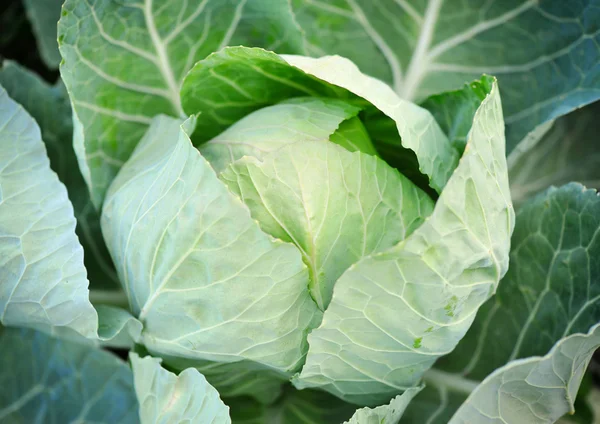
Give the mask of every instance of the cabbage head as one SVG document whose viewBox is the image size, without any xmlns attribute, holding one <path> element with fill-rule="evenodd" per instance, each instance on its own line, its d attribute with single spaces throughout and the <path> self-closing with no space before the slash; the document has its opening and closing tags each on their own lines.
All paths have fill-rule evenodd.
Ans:
<svg viewBox="0 0 600 424">
<path fill-rule="evenodd" d="M 172 369 L 197 368 L 223 397 L 246 395 L 270 404 L 292 383 L 297 389 L 318 388 L 357 406 L 378 406 L 401 394 L 417 391 L 423 375 L 439 357 L 452 351 L 471 325 L 480 306 L 494 293 L 507 268 L 514 217 L 508 185 L 503 116 L 497 83 L 491 76 L 482 79 L 483 96 L 463 137 L 450 140 L 430 112 L 397 96 L 385 83 L 361 73 L 351 61 L 338 56 L 314 58 L 276 54 L 259 48 L 228 47 L 198 62 L 185 77 L 181 91 L 182 118 L 156 115 L 139 143 L 110 186 L 102 207 L 101 227 L 132 312 L 144 324 L 140 343 Z"/>
</svg>

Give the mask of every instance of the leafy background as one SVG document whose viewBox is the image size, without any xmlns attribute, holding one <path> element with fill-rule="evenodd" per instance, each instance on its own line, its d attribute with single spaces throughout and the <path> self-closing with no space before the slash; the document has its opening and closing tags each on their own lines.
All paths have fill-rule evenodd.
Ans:
<svg viewBox="0 0 600 424">
<path fill-rule="evenodd" d="M 538 18 L 551 20 L 559 16 L 571 28 L 568 46 L 540 45 L 537 55 L 550 58 L 535 77 L 530 69 L 498 69 L 506 107 L 512 107 L 519 97 L 548 95 L 548 104 L 560 105 L 552 109 L 535 108 L 538 122 L 556 118 L 527 134 L 532 129 L 520 124 L 528 114 L 509 116 L 509 161 L 513 198 L 519 207 L 509 273 L 501 285 L 498 295 L 485 305 L 474 325 L 455 352 L 438 364 L 443 371 L 479 380 L 508 359 L 545 354 L 559 337 L 578 331 L 585 332 L 600 315 L 597 289 L 599 248 L 595 237 L 600 227 L 597 195 L 577 185 L 568 185 L 531 198 L 551 185 L 561 186 L 571 181 L 579 181 L 592 189 L 600 186 L 598 140 L 600 132 L 599 103 L 588 105 L 565 116 L 561 115 L 594 99 L 580 97 L 598 91 L 598 29 L 593 27 L 600 9 L 596 1 L 576 1 L 568 8 L 550 11 Z M 117 293 L 114 272 L 100 235 L 97 215 L 92 207 L 70 146 L 72 127 L 64 88 L 58 78 L 56 46 L 51 43 L 37 45 L 35 34 L 53 30 L 52 20 L 39 21 L 39 16 L 59 16 L 58 1 L 46 2 L 48 13 L 35 8 L 40 2 L 4 2 L 0 15 L 0 57 L 16 62 L 39 75 L 42 79 L 5 60 L 0 75 L 0 82 L 11 91 L 11 96 L 24 105 L 40 124 L 54 170 L 68 187 L 78 221 L 77 231 L 86 252 L 86 265 L 91 283 L 99 300 Z M 406 90 L 411 97 L 425 101 L 424 106 L 440 113 L 438 119 L 443 121 L 440 105 L 456 110 L 456 99 L 434 98 L 426 99 L 428 95 L 457 85 L 457 81 L 478 78 L 481 72 L 493 72 L 494 68 L 481 65 L 463 69 L 457 64 L 436 65 L 422 77 L 434 81 L 421 92 L 415 90 L 411 72 L 400 79 L 395 61 L 403 58 L 415 45 L 390 42 L 399 38 L 394 32 L 397 25 L 390 25 L 390 32 L 378 38 L 368 19 L 407 4 L 401 1 L 390 3 L 380 0 L 373 2 L 377 7 L 363 11 L 355 1 L 321 3 L 317 1 L 292 0 L 299 23 L 307 31 L 309 51 L 314 54 L 337 53 L 351 57 L 366 71 L 397 86 L 409 79 Z M 406 421 L 423 418 L 434 402 L 448 407 L 435 409 L 428 422 L 445 422 L 464 398 L 460 393 L 444 393 L 443 385 L 419 393 L 407 412 Z M 448 50 L 447 55 L 458 62 L 496 53 L 476 54 L 477 48 L 490 48 L 483 29 L 462 49 Z M 600 366 L 597 361 L 593 364 L 574 419 L 589 423 L 591 413 L 583 398 L 593 384 L 600 385 Z M 553 72 L 561 72 L 572 85 L 557 93 L 545 92 L 543 84 Z M 414 2 L 419 6 L 404 16 L 413 21 L 403 24 L 415 32 L 427 15 L 426 2 Z M 518 39 L 519 26 L 518 21 L 505 35 L 508 45 Z M 536 2 L 508 2 L 525 15 Z M 460 144 L 461 132 L 450 119 L 445 128 Z M 337 18 L 324 25 L 316 10 L 324 8 Z M 374 52 L 372 57 L 353 57 L 358 50 Z M 574 72 L 586 77 L 575 83 L 569 77 Z M 470 21 L 468 13 L 461 17 L 448 15 L 448 19 Z M 524 322 L 529 332 L 526 336 L 516 331 Z M 465 364 L 466 353 L 474 350 L 478 354 Z M 503 85 L 502 74 L 516 73 Z M 343 43 L 344 37 L 352 36 L 357 44 Z M 477 360 L 480 354 L 493 359 L 484 363 Z M 573 16 L 588 16 L 588 21 L 578 22 Z M 451 37 L 462 34 L 448 26 Z M 544 23 L 536 37 L 544 38 Z M 574 69 L 572 63 L 583 64 L 586 68 Z M 434 80 L 445 81 L 446 86 L 437 86 Z M 38 24 L 34 30 L 30 23 L 37 20 Z M 348 33 L 348 26 L 359 29 Z M 442 71 L 445 78 L 434 77 Z M 11 88 L 11 82 L 23 81 Z M 343 50 L 351 44 L 352 50 Z"/>
</svg>

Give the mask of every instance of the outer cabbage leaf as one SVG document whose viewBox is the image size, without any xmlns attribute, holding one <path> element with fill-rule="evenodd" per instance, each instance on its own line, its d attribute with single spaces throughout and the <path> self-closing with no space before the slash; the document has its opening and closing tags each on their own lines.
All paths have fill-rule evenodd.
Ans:
<svg viewBox="0 0 600 424">
<path fill-rule="evenodd" d="M 521 142 L 518 149 L 514 150 L 508 157 L 509 171 L 511 186 L 511 193 L 515 203 L 519 203 L 552 185 L 558 186 L 573 181 L 577 181 L 588 187 L 595 188 L 600 188 L 600 155 L 598 151 L 597 140 L 600 129 L 600 122 L 597 118 L 600 113 L 600 101 L 544 125 L 528 135 L 528 139 Z"/>
<path fill-rule="evenodd" d="M 298 56 L 282 56 L 257 48 L 230 47 L 216 53 L 197 63 L 185 78 L 181 93 L 183 108 L 187 114 L 203 113 L 194 137 L 195 144 L 199 144 L 217 135 L 249 113 L 269 105 L 294 97 L 325 97 L 343 99 L 367 109 L 375 117 L 391 122 L 396 136 L 393 140 L 395 151 L 416 155 L 420 171 L 429 177 L 431 187 L 441 190 L 454 169 L 458 160 L 458 152 L 452 147 L 434 119 L 426 110 L 401 99 L 384 83 L 360 73 L 357 67 L 347 60 L 339 57 L 329 57 L 314 59 Z M 375 139 L 375 148 L 380 150 Z"/>
<path fill-rule="evenodd" d="M 600 345 L 600 324 L 593 327 L 588 334 L 575 334 L 560 340 L 546 356 L 516 360 L 495 371 L 482 382 L 459 409 L 448 424 L 474 423 L 490 423 L 507 422 L 513 424 L 548 424 L 556 422 L 565 413 L 574 412 L 574 401 L 587 366 L 594 352 Z"/>
<path fill-rule="evenodd" d="M 432 379 L 426 374 L 427 387 L 408 408 L 406 423 L 423 422 L 445 424 L 477 383 L 511 360 L 546 354 L 556 342 L 574 333 L 585 333 L 600 320 L 600 244 L 597 235 L 600 231 L 600 199 L 594 190 L 587 190 L 579 184 L 570 184 L 559 188 L 552 188 L 528 201 L 518 210 L 512 242 L 509 271 L 500 284 L 496 295 L 481 308 L 476 319 L 464 338 L 449 356 L 442 359 L 435 365 L 447 372 L 435 371 L 444 377 Z M 438 402 L 438 409 L 431 406 Z"/>
<path fill-rule="evenodd" d="M 122 165 L 129 157 L 155 115 L 162 113 L 182 117 L 179 95 L 181 81 L 196 61 L 229 44 L 246 44 L 277 48 L 281 51 L 296 52 L 302 50 L 302 39 L 293 21 L 289 5 L 285 2 L 270 2 L 239 0 L 145 0 L 141 1 L 87 0 L 66 0 L 58 27 L 59 48 L 64 61 L 61 67 L 61 74 L 70 93 L 75 115 L 81 127 L 74 139 L 82 170 L 96 206 L 101 204 L 109 185 Z M 256 32 L 257 24 L 262 29 Z"/>
<path fill-rule="evenodd" d="M 11 423 L 46 424 L 59 424 L 79 422 L 94 423 L 138 424 L 138 403 L 135 396 L 131 371 L 127 364 L 112 354 L 87 345 L 82 345 L 52 338 L 40 332 L 0 327 L 0 421 Z"/>
<path fill-rule="evenodd" d="M 231 163 L 245 156 L 260 158 L 289 144 L 301 141 L 328 141 L 331 135 L 336 132 L 343 122 L 356 116 L 360 109 L 347 103 L 337 100 L 307 97 L 294 99 L 290 101 L 260 109 L 246 116 L 208 142 L 198 147 L 201 152 L 218 174 Z"/>
<path fill-rule="evenodd" d="M 218 178 L 208 163 L 192 145 L 187 135 L 193 127 L 193 119 L 185 123 L 181 130 L 179 120 L 160 115 L 154 119 L 150 129 L 111 187 L 102 214 L 103 231 L 134 313 L 145 324 L 141 342 L 153 353 L 196 360 L 200 363 L 208 361 L 237 363 L 242 371 L 250 361 L 285 378 L 298 369 L 307 349 L 305 334 L 320 321 L 321 315 L 307 291 L 308 273 L 297 249 L 292 245 L 275 240 L 262 232 L 245 207 Z"/>
<path fill-rule="evenodd" d="M 187 369 L 178 376 L 162 368 L 160 359 L 149 357 L 141 358 L 133 352 L 130 356 L 133 371 L 135 390 L 140 405 L 139 412 L 142 424 L 208 423 L 217 424 L 230 424 L 229 409 L 221 400 L 216 389 L 207 382 L 203 375 L 194 369 Z"/>
<path fill-rule="evenodd" d="M 321 310 L 325 310 L 330 302 L 335 283 L 345 270 L 365 256 L 386 250 L 398 243 L 420 226 L 433 209 L 433 201 L 409 180 L 380 159 L 360 152 L 352 153 L 332 143 L 306 141 L 292 144 L 264 157 L 262 162 L 255 158 L 246 157 L 232 164 L 220 177 L 230 189 L 241 198 L 264 231 L 279 239 L 293 243 L 298 247 L 309 270 L 311 295 Z"/>
<path fill-rule="evenodd" d="M 597 235 L 600 230 L 600 199 L 595 190 L 587 190 L 579 184 L 573 183 L 557 189 L 553 188 L 527 202 L 518 212 L 517 223 L 512 242 L 510 268 L 497 293 L 481 310 L 472 328 L 453 354 L 439 363 L 446 370 L 460 373 L 471 378 L 481 379 L 510 360 L 544 354 L 560 339 L 577 332 L 583 333 L 600 320 L 600 242 Z"/>
<path fill-rule="evenodd" d="M 105 305 L 95 305 L 97 311 L 99 320 L 98 333 L 99 338 L 103 344 L 113 347 L 122 348 L 133 348 L 134 344 L 140 340 L 143 325 L 127 311 L 113 306 Z"/>
<path fill-rule="evenodd" d="M 429 219 L 399 245 L 387 251 L 367 257 L 345 272 L 336 284 L 332 301 L 325 313 L 322 324 L 308 336 L 310 348 L 304 368 L 295 381 L 296 387 L 320 387 L 351 402 L 374 405 L 384 402 L 399 392 L 412 386 L 439 357 L 452 351 L 468 329 L 479 307 L 495 292 L 497 284 L 507 271 L 510 240 L 514 223 L 514 214 L 510 200 L 505 156 L 502 111 L 496 83 L 475 114 L 465 151 L 457 168 L 439 198 Z"/>
<path fill-rule="evenodd" d="M 511 151 L 524 136 L 539 124 L 553 119 L 599 98 L 598 79 L 600 75 L 600 0 L 564 1 L 508 0 L 492 2 L 484 0 L 465 2 L 457 0 L 428 0 L 418 1 L 396 0 L 290 0 L 297 20 L 304 31 L 311 55 L 339 54 L 353 60 L 362 71 L 388 82 L 403 98 L 419 100 L 436 93 L 459 88 L 466 81 L 478 78 L 483 73 L 496 75 L 502 88 L 505 121 L 507 125 L 507 152 Z"/>
<path fill-rule="evenodd" d="M 57 41 L 57 23 L 60 17 L 63 0 L 24 0 L 24 4 L 28 18 L 35 34 L 39 52 L 47 67 L 51 69 L 58 69 L 61 59 Z"/>
<path fill-rule="evenodd" d="M 60 180 L 67 187 L 69 198 L 72 204 L 77 222 L 76 232 L 84 250 L 84 261 L 91 287 L 95 289 L 102 288 L 117 288 L 119 283 L 107 249 L 102 238 L 99 215 L 92 204 L 87 187 L 79 170 L 76 156 L 72 146 L 73 130 L 71 110 L 67 93 L 61 82 L 51 86 L 34 74 L 11 61 L 4 61 L 0 70 L 0 81 L 10 96 L 28 111 L 40 126 L 42 137 L 47 149 L 51 167 L 57 173 Z"/>
<path fill-rule="evenodd" d="M 81 335 L 95 339 L 98 322 L 97 315 L 88 298 L 88 282 L 83 262 L 83 251 L 75 233 L 76 220 L 65 188 L 51 169 L 38 126 L 22 107 L 9 98 L 5 90 L 0 86 L 0 320 L 0 324 L 8 326 L 25 326 L 55 334 Z"/>
<path fill-rule="evenodd" d="M 376 407 L 377 408 L 362 408 L 357 410 L 349 421 L 343 424 L 397 424 L 402 416 L 406 408 L 413 398 L 418 394 L 422 387 L 415 388 L 410 388 L 401 395 L 399 395 L 392 399 L 389 404 Z"/>
</svg>

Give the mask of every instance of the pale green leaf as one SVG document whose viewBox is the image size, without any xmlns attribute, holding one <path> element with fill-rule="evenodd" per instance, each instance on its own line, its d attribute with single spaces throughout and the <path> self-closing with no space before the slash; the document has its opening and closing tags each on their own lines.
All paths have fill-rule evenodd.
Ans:
<svg viewBox="0 0 600 424">
<path fill-rule="evenodd" d="M 553 423 L 566 413 L 574 411 L 574 401 L 586 368 L 594 352 L 600 345 L 600 325 L 596 325 L 586 334 L 575 334 L 560 340 L 547 355 L 512 361 L 503 367 L 496 370 L 481 383 L 454 415 L 448 424 L 475 423 L 548 424 Z"/>
<path fill-rule="evenodd" d="M 135 390 L 140 406 L 139 411 L 141 424 L 163 424 L 196 423 L 230 424 L 229 409 L 221 400 L 216 389 L 207 382 L 204 376 L 194 369 L 188 369 L 177 375 L 162 368 L 160 359 L 149 357 L 140 358 L 136 353 L 130 353 L 130 359 L 133 370 Z"/>
<path fill-rule="evenodd" d="M 0 86 L 0 320 L 0 324 L 8 326 L 25 326 L 55 334 L 78 334 L 95 339 L 98 321 L 97 315 L 88 298 L 88 282 L 83 261 L 83 251 L 75 233 L 76 220 L 64 186 L 51 169 L 38 125 L 22 107 L 9 98 L 5 90 Z"/>
<path fill-rule="evenodd" d="M 600 272 L 598 260 L 600 256 L 600 199 L 595 191 L 573 183 L 557 189 L 552 188 L 528 201 L 518 210 L 512 242 L 509 271 L 500 284 L 496 295 L 481 308 L 471 328 L 452 353 L 438 362 L 436 366 L 446 371 L 445 380 L 430 381 L 426 376 L 427 387 L 409 407 L 408 414 L 419 422 L 428 416 L 431 423 L 444 424 L 468 394 L 469 390 L 456 390 L 461 386 L 455 381 L 469 381 L 475 385 L 495 370 L 511 360 L 546 354 L 557 341 L 576 332 L 586 332 L 600 320 Z M 428 401 L 432 397 L 440 400 L 440 412 L 434 415 Z"/>
<path fill-rule="evenodd" d="M 111 353 L 100 350 L 88 345 L 83 345 L 52 338 L 43 333 L 27 330 L 0 327 L 0 423 L 45 424 L 88 423 L 138 424 L 138 405 L 133 386 L 133 376 L 128 365 Z"/>
<path fill-rule="evenodd" d="M 143 325 L 126 310 L 112 306 L 106 305 L 96 305 L 95 308 L 98 314 L 99 323 L 98 330 L 98 336 L 103 345 L 120 348 L 133 348 L 134 344 L 140 340 Z"/>
<path fill-rule="evenodd" d="M 521 202 L 552 185 L 560 186 L 572 181 L 577 181 L 591 188 L 600 188 L 600 155 L 597 142 L 600 129 L 600 101 L 558 119 L 553 123 L 546 124 L 529 135 L 528 139 L 521 142 L 519 146 L 525 148 L 514 150 L 508 158 L 511 193 L 515 202 Z"/>
<path fill-rule="evenodd" d="M 197 63 L 184 80 L 182 91 L 182 105 L 187 114 L 203 113 L 194 137 L 195 143 L 201 143 L 217 135 L 236 122 L 253 111 L 289 98 L 310 96 L 342 99 L 370 110 L 369 119 L 386 120 L 392 122 L 392 129 L 396 137 L 392 139 L 394 155 L 410 154 L 418 159 L 417 165 L 421 172 L 429 177 L 431 187 L 440 191 L 455 168 L 459 156 L 428 111 L 401 99 L 384 83 L 361 73 L 351 61 L 338 57 L 315 59 L 299 56 L 280 56 L 258 48 L 229 47 Z M 377 139 L 372 138 L 378 151 Z"/>
<path fill-rule="evenodd" d="M 339 145 L 352 152 L 360 151 L 374 156 L 378 156 L 378 153 L 373 145 L 366 128 L 358 117 L 353 117 L 341 123 L 336 131 L 331 135 L 329 140 L 334 143 Z"/>
<path fill-rule="evenodd" d="M 399 395 L 392 399 L 389 404 L 384 405 L 373 408 L 362 408 L 357 410 L 349 421 L 343 424 L 397 424 L 402 417 L 406 408 L 411 401 L 420 391 L 423 388 L 421 387 L 407 389 L 402 395 Z"/>
<path fill-rule="evenodd" d="M 277 150 L 289 144 L 302 141 L 327 141 L 332 134 L 336 131 L 342 122 L 357 115 L 359 108 L 338 100 L 314 98 L 296 98 L 290 101 L 260 109 L 243 118 L 208 142 L 200 146 L 199 150 L 210 163 L 217 173 L 221 172 L 232 162 L 246 156 L 252 156 L 260 159 L 269 153 Z"/>
<path fill-rule="evenodd" d="M 291 0 L 296 20 L 305 33 L 311 55 L 339 54 L 353 60 L 363 72 L 386 81 L 405 99 L 420 100 L 436 93 L 459 88 L 466 82 L 478 78 L 484 73 L 497 76 L 502 90 L 505 117 L 507 125 L 507 151 L 511 151 L 522 138 L 535 127 L 599 98 L 600 54 L 600 0 L 564 1 L 514 0 L 493 1 L 423 0 L 416 1 L 402 0 Z"/>
<path fill-rule="evenodd" d="M 389 86 L 378 80 L 361 73 L 354 63 L 347 59 L 337 56 L 332 56 L 315 59 L 301 56 L 281 55 L 290 64 L 301 69 L 305 72 L 331 84 L 341 87 L 366 100 L 378 109 L 382 113 L 394 121 L 402 144 L 395 147 L 399 150 L 406 149 L 413 151 L 417 158 L 420 172 L 429 177 L 431 187 L 440 193 L 456 167 L 459 156 L 458 152 L 453 148 L 433 117 L 428 111 L 408 101 L 401 99 Z"/>
<path fill-rule="evenodd" d="M 552 188 L 527 202 L 518 211 L 510 258 L 510 269 L 500 285 L 497 293 L 481 310 L 472 328 L 453 354 L 438 364 L 448 371 L 458 372 L 468 377 L 481 380 L 494 370 L 510 360 L 544 354 L 560 339 L 576 332 L 587 332 L 591 326 L 600 321 L 600 287 L 597 283 L 600 279 L 600 240 L 597 236 L 600 232 L 600 199 L 595 190 L 587 190 L 579 184 L 572 183 L 558 189 Z"/>
<path fill-rule="evenodd" d="M 24 0 L 24 4 L 27 15 L 35 34 L 39 52 L 47 67 L 51 69 L 58 69 L 61 59 L 58 48 L 57 37 L 57 24 L 60 16 L 63 0 Z"/>
<path fill-rule="evenodd" d="M 129 157 L 154 116 L 161 113 L 181 117 L 182 113 L 179 97 L 180 86 L 184 77 L 196 61 L 229 44 L 261 45 L 289 52 L 302 51 L 302 39 L 293 22 L 289 5 L 285 2 L 270 2 L 239 0 L 143 0 L 139 1 L 89 0 L 66 0 L 58 27 L 60 51 L 64 61 L 61 67 L 61 74 L 69 91 L 76 116 L 83 126 L 74 139 L 83 172 L 86 176 L 95 206 L 101 205 L 109 185 L 122 165 Z"/>
<path fill-rule="evenodd" d="M 433 209 L 433 201 L 405 177 L 378 158 L 359 152 L 352 153 L 332 143 L 308 141 L 292 144 L 264 157 L 262 162 L 255 158 L 246 157 L 232 164 L 220 177 L 241 198 L 264 231 L 281 240 L 296 244 L 310 272 L 310 292 L 320 309 L 325 310 L 329 304 L 335 283 L 345 270 L 364 257 L 374 253 L 384 251 L 397 244 L 420 226 Z"/>
<path fill-rule="evenodd" d="M 86 184 L 79 170 L 77 159 L 72 146 L 73 130 L 70 105 L 66 91 L 60 82 L 53 86 L 49 85 L 36 75 L 12 61 L 4 61 L 0 70 L 0 81 L 10 96 L 28 111 L 40 126 L 42 137 L 47 149 L 51 167 L 57 173 L 60 180 L 67 187 L 69 198 L 73 206 L 77 223 L 76 232 L 84 250 L 84 261 L 91 288 L 116 288 L 119 283 L 101 233 L 99 216 L 92 204 Z"/>
<path fill-rule="evenodd" d="M 155 117 L 146 135 L 111 187 L 102 214 L 102 228 L 133 312 L 145 326 L 141 341 L 153 353 L 202 361 L 237 362 L 242 370 L 245 366 L 244 361 L 252 361 L 285 377 L 299 368 L 307 348 L 305 333 L 319 323 L 321 316 L 307 290 L 308 272 L 297 249 L 292 245 L 273 239 L 262 232 L 245 207 L 218 178 L 208 163 L 192 145 L 188 136 L 193 127 L 193 118 L 180 127 L 178 120 L 164 116 Z"/>
<path fill-rule="evenodd" d="M 295 381 L 296 387 L 320 387 L 349 401 L 369 405 L 377 405 L 413 385 L 437 359 L 453 350 L 470 326 L 478 309 L 495 291 L 498 283 L 508 269 L 508 253 L 515 216 L 510 201 L 504 146 L 503 120 L 498 88 L 495 83 L 491 92 L 476 112 L 465 151 L 457 168 L 441 194 L 429 219 L 399 245 L 385 252 L 365 258 L 343 274 L 336 284 L 332 301 L 325 313 L 322 324 L 308 336 L 310 348 L 304 368 Z"/>
</svg>

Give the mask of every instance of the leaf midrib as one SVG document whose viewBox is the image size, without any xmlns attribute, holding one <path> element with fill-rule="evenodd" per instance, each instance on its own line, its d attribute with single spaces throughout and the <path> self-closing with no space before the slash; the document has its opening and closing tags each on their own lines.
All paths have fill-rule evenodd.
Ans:
<svg viewBox="0 0 600 424">
<path fill-rule="evenodd" d="M 179 85 L 176 81 L 171 67 L 166 49 L 166 45 L 161 38 L 158 32 L 152 11 L 152 4 L 153 0 L 144 0 L 144 6 L 143 10 L 147 28 L 157 55 L 157 60 L 156 64 L 167 85 L 170 99 L 178 115 L 182 117 L 186 117 L 181 105 L 179 94 Z"/>
</svg>

